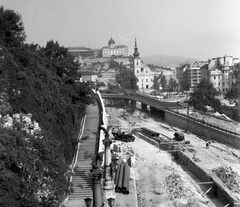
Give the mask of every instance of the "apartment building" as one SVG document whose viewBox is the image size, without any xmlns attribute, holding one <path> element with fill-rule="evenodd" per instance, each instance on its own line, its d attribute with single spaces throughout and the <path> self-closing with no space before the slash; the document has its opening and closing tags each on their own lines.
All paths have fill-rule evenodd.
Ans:
<svg viewBox="0 0 240 207">
<path fill-rule="evenodd" d="M 189 83 L 190 89 L 192 92 L 194 90 L 201 80 L 205 78 L 206 79 L 210 81 L 216 89 L 216 90 L 222 94 L 225 94 L 231 88 L 235 81 L 235 76 L 234 78 L 233 70 L 235 65 L 240 62 L 240 58 L 234 58 L 231 56 L 223 56 L 225 57 L 221 57 L 213 58 L 207 61 L 196 62 L 192 64 L 184 64 L 177 68 L 176 74 L 179 81 L 179 82 L 183 81 L 187 81 Z"/>
<path fill-rule="evenodd" d="M 193 91 L 197 86 L 203 78 L 208 79 L 208 62 L 202 61 L 200 62 L 196 62 L 192 64 L 184 64 L 177 68 L 176 69 L 176 76 L 179 81 L 180 82 L 184 81 L 188 82 L 190 91 Z"/>
<path fill-rule="evenodd" d="M 235 76 L 234 78 L 233 70 L 235 65 L 240 62 L 239 58 L 234 58 L 231 56 L 223 56 L 225 57 L 220 57 L 214 58 L 209 61 L 209 79 L 212 84 L 213 82 L 213 84 L 217 91 L 218 91 L 222 94 L 223 94 L 227 93 L 230 88 L 231 88 L 235 81 Z"/>
</svg>

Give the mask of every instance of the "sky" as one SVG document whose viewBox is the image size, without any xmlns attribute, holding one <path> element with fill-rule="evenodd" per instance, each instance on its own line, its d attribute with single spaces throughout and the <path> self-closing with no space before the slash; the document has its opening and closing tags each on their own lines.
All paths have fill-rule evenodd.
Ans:
<svg viewBox="0 0 240 207">
<path fill-rule="evenodd" d="M 214 57 L 231 56 L 240 58 L 240 0 L 137 0 L 0 0 L 0 3 L 4 8 L 13 10 L 21 15 L 27 37 L 26 42 L 45 46 L 48 40 L 58 41 L 61 46 L 69 47 L 74 46 L 82 46 L 99 49 L 107 45 L 108 41 L 112 37 L 115 41 L 117 45 L 125 45 L 129 47 L 130 54 L 134 53 L 134 42 L 136 37 L 140 57 L 155 55 L 178 56 L 189 58 L 195 58 L 201 60 L 207 60 Z"/>
</svg>

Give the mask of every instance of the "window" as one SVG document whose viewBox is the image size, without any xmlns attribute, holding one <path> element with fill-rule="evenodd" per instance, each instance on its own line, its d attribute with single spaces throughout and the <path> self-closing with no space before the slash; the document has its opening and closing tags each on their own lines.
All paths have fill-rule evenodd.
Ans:
<svg viewBox="0 0 240 207">
<path fill-rule="evenodd" d="M 137 73 L 139 73 L 139 70 L 137 70 Z"/>
<path fill-rule="evenodd" d="M 214 78 L 215 79 L 216 79 L 215 75 Z"/>
<path fill-rule="evenodd" d="M 146 82 L 148 82 L 148 79 L 146 79 Z"/>
</svg>

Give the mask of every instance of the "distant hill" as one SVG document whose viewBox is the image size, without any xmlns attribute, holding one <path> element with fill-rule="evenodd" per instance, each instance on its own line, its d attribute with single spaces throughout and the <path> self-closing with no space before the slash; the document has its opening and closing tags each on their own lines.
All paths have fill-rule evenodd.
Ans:
<svg viewBox="0 0 240 207">
<path fill-rule="evenodd" d="M 153 55 L 155 56 L 150 56 L 142 57 L 142 61 L 143 60 L 145 64 L 150 64 L 162 66 L 176 66 L 180 64 L 180 63 L 184 63 L 189 62 L 187 63 L 192 63 L 199 60 L 191 58 L 186 58 L 178 56 L 171 56 L 157 55 Z"/>
</svg>

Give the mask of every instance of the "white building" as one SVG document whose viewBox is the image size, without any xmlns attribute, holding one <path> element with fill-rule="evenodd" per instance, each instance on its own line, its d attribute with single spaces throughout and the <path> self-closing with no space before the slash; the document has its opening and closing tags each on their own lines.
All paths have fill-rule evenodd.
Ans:
<svg viewBox="0 0 240 207">
<path fill-rule="evenodd" d="M 240 61 L 238 58 L 234 58 L 231 56 L 223 56 L 225 57 L 220 57 L 211 59 L 209 63 L 209 81 L 213 84 L 217 91 L 218 91 L 223 94 L 228 92 L 228 91 L 232 86 L 236 80 L 235 79 L 233 72 L 233 68 L 236 64 L 240 62 Z"/>
<path fill-rule="evenodd" d="M 111 38 L 108 42 L 108 46 L 103 47 L 102 50 L 102 57 L 110 57 L 114 55 L 117 56 L 122 56 L 126 57 L 130 55 L 129 54 L 128 47 L 124 45 L 116 45 L 114 40 Z"/>
<path fill-rule="evenodd" d="M 136 39 L 135 40 L 135 44 L 133 56 L 134 56 L 134 73 L 135 75 L 138 79 L 137 85 L 140 90 L 143 89 L 150 89 L 153 85 L 154 81 L 154 77 L 156 74 L 156 72 L 151 70 L 148 66 L 145 66 L 145 65 L 139 56 Z"/>
</svg>

